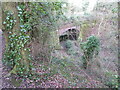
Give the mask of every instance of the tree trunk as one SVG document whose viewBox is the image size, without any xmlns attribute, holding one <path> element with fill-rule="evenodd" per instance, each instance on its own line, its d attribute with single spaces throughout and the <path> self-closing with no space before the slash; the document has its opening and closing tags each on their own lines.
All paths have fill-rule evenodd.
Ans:
<svg viewBox="0 0 120 90">
<path fill-rule="evenodd" d="M 18 3 L 14 2 L 4 2 L 3 4 L 2 2 L 3 16 L 3 22 L 5 20 L 6 16 L 4 12 L 4 11 L 8 11 L 12 12 L 14 17 L 15 17 L 16 21 L 16 22 L 12 30 L 12 34 L 16 34 L 17 36 L 18 37 L 19 37 L 20 29 L 19 24 L 20 26 L 20 20 L 19 20 L 17 7 Z M 16 56 L 14 59 L 13 57 L 14 61 L 13 59 L 14 65 L 12 69 L 8 75 L 10 75 L 12 73 L 17 74 L 19 72 L 19 68 L 24 68 L 24 67 L 21 66 L 25 66 L 25 69 L 24 71 L 27 72 L 30 70 L 29 63 L 30 65 L 30 61 L 29 61 L 27 56 L 28 54 L 28 52 L 24 50 L 27 46 L 28 45 L 23 45 L 25 46 L 21 49 L 17 51 L 18 52 L 14 54 L 18 54 L 19 51 L 22 57 L 21 60 L 19 60 L 15 61 L 16 58 L 17 60 Z M 9 38 L 8 38 L 10 34 L 7 33 L 10 31 L 8 31 L 3 28 L 6 44 L 6 50 L 8 47 L 8 45 L 11 45 L 10 40 Z M 16 43 L 16 45 L 15 47 L 12 48 L 12 50 L 16 50 L 16 47 L 17 46 L 21 43 Z M 9 52 L 8 50 L 7 52 Z"/>
</svg>

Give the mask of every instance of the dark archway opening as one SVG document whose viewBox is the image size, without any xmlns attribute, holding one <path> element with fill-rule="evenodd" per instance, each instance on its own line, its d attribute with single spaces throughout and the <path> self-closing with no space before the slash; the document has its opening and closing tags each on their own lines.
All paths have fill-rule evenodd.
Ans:
<svg viewBox="0 0 120 90">
<path fill-rule="evenodd" d="M 60 42 L 68 40 L 77 40 L 79 36 L 79 30 L 72 28 L 74 29 L 69 29 L 63 33 L 63 34 L 59 36 L 59 40 Z"/>
</svg>

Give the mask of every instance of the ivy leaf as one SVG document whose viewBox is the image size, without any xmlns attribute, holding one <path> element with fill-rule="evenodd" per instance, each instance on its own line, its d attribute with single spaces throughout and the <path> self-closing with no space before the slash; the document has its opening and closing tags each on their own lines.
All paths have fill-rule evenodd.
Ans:
<svg viewBox="0 0 120 90">
<path fill-rule="evenodd" d="M 24 25 L 20 25 L 20 27 L 24 27 Z"/>
<path fill-rule="evenodd" d="M 5 20 L 3 23 L 4 24 L 6 24 Z"/>
<path fill-rule="evenodd" d="M 6 17 L 7 20 L 9 20 L 9 17 Z"/>
<path fill-rule="evenodd" d="M 22 10 L 18 5 L 17 8 L 18 10 Z"/>
</svg>

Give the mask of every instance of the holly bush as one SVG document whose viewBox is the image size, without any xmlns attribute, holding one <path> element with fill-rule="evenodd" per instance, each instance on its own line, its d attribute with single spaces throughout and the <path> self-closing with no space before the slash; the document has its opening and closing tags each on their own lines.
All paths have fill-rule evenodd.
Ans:
<svg viewBox="0 0 120 90">
<path fill-rule="evenodd" d="M 99 39 L 95 36 L 92 36 L 88 37 L 87 41 L 82 43 L 81 44 L 81 49 L 83 50 L 84 54 L 82 57 L 83 61 L 83 64 L 84 68 L 87 68 L 88 65 L 91 60 L 97 55 L 98 55 L 99 51 L 99 48 L 100 44 Z"/>
</svg>

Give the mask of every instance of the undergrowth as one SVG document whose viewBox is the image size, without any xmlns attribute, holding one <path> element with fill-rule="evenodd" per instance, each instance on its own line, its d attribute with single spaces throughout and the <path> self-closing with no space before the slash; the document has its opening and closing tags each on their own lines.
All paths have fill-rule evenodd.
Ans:
<svg viewBox="0 0 120 90">
<path fill-rule="evenodd" d="M 87 41 L 82 43 L 81 44 L 81 48 L 83 51 L 84 55 L 82 57 L 83 63 L 83 67 L 86 69 L 88 66 L 90 62 L 91 61 L 93 61 L 91 60 L 97 56 L 99 52 L 99 48 L 100 44 L 99 39 L 95 36 L 91 36 L 89 37 L 88 37 Z"/>
</svg>

